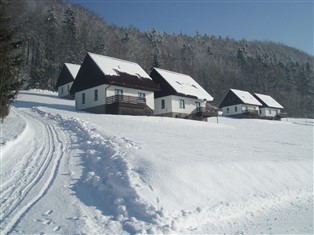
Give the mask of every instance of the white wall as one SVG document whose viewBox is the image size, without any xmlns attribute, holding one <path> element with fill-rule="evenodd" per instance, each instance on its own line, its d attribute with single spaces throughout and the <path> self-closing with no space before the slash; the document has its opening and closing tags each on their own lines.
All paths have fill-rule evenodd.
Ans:
<svg viewBox="0 0 314 235">
<path fill-rule="evenodd" d="M 278 114 L 276 113 L 280 113 L 280 109 L 279 109 L 264 107 L 265 108 L 260 108 L 261 114 L 260 112 L 260 116 L 265 117 L 274 117 Z"/>
<path fill-rule="evenodd" d="M 190 98 L 178 96 L 170 95 L 172 96 L 168 96 L 157 98 L 155 100 L 155 110 L 154 114 L 157 115 L 161 115 L 167 113 L 180 113 L 188 115 L 189 114 L 196 108 L 196 106 L 195 102 L 200 102 L 201 107 L 206 107 L 206 101 Z M 180 108 L 180 99 L 184 100 L 185 104 L 185 108 Z M 161 100 L 165 100 L 165 107 L 163 110 L 161 107 Z"/>
<path fill-rule="evenodd" d="M 70 90 L 73 83 L 74 82 L 69 82 L 71 83 L 68 83 L 62 86 L 58 87 L 58 97 L 64 97 L 69 95 L 69 90 Z"/>
<path fill-rule="evenodd" d="M 171 96 L 167 96 L 165 97 L 156 98 L 155 101 L 155 106 L 154 115 L 158 115 L 172 112 L 172 107 Z M 162 107 L 161 103 L 162 101 L 160 100 L 164 100 L 165 102 L 165 107 L 163 110 Z"/>
<path fill-rule="evenodd" d="M 79 110 L 85 109 L 97 106 L 104 105 L 106 102 L 106 94 L 105 94 L 107 86 L 109 85 L 105 84 L 103 85 L 102 85 L 88 89 L 78 92 L 75 93 L 76 109 Z M 99 100 L 95 101 L 94 92 L 97 88 L 98 92 L 98 99 Z M 82 103 L 82 96 L 83 92 L 85 95 L 85 104 Z"/>
<path fill-rule="evenodd" d="M 242 111 L 247 110 L 245 109 L 259 110 L 259 108 L 258 106 L 242 104 L 237 104 L 239 105 L 227 106 L 222 108 L 223 114 L 223 116 L 227 116 L 236 115 L 242 114 Z"/>
<path fill-rule="evenodd" d="M 116 86 L 109 86 L 108 84 L 104 84 L 93 88 L 88 89 L 75 93 L 76 109 L 79 110 L 85 109 L 106 104 L 106 98 L 115 95 L 115 89 L 119 89 L 123 90 L 123 95 L 138 97 L 138 93 L 141 92 L 141 93 L 145 93 L 146 103 L 153 111 L 154 109 L 154 93 L 150 91 L 146 91 L 142 90 L 128 88 Z M 98 92 L 98 99 L 96 102 L 94 98 L 94 93 L 97 88 Z M 82 94 L 85 93 L 85 104 L 82 104 Z"/>
</svg>

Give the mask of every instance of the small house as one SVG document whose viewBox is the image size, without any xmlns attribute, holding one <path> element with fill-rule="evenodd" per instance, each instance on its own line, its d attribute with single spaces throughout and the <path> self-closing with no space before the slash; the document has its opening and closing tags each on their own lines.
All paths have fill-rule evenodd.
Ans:
<svg viewBox="0 0 314 235">
<path fill-rule="evenodd" d="M 78 72 L 80 68 L 80 65 L 68 63 L 65 63 L 62 68 L 56 84 L 56 88 L 58 89 L 58 97 L 63 98 L 72 98 L 73 100 L 73 96 L 70 95 L 70 90 Z"/>
<path fill-rule="evenodd" d="M 235 117 L 240 118 L 258 118 L 259 116 L 259 109 L 262 105 L 252 94 L 246 91 L 239 90 L 235 89 L 230 89 L 225 96 L 219 106 L 222 110 L 223 114 L 223 116 Z"/>
<path fill-rule="evenodd" d="M 188 75 L 170 71 L 158 68 L 154 68 L 150 74 L 150 75 L 154 82 L 158 85 L 160 90 L 155 92 L 155 110 L 154 114 L 157 116 L 163 116 L 181 118 L 185 118 L 199 120 L 207 120 L 207 117 L 212 116 L 217 116 L 217 112 L 207 106 L 207 102 L 212 101 L 213 97 L 200 86 L 193 78 Z"/>
<path fill-rule="evenodd" d="M 262 94 L 255 93 L 254 96 L 262 105 L 259 110 L 259 114 L 261 118 L 270 119 L 280 120 L 281 118 L 281 111 L 283 108 L 284 107 L 280 104 L 274 99 L 271 96 Z"/>
<path fill-rule="evenodd" d="M 154 109 L 154 91 L 158 90 L 158 88 L 148 74 L 136 63 L 93 53 L 88 53 L 85 57 L 80 69 L 70 91 L 75 97 L 76 109 L 94 113 L 132 115 L 153 115 Z"/>
</svg>

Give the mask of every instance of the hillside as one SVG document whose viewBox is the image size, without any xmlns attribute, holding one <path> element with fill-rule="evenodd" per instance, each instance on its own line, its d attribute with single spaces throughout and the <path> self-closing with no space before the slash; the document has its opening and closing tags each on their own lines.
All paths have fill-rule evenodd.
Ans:
<svg viewBox="0 0 314 235">
<path fill-rule="evenodd" d="M 173 34 L 158 32 L 153 29 L 149 32 L 142 32 L 133 27 L 123 28 L 108 24 L 99 17 L 77 5 L 73 5 L 56 0 L 49 1 L 37 1 L 11 2 L 5 4 L 5 19 L 10 19 L 8 27 L 15 31 L 15 37 L 23 41 L 22 54 L 23 64 L 19 66 L 19 77 L 26 79 L 29 88 L 40 88 L 53 90 L 62 66 L 66 62 L 80 64 L 87 52 L 92 52 L 137 62 L 149 73 L 154 66 L 191 75 L 215 98 L 213 104 L 217 106 L 230 88 L 240 89 L 270 95 L 280 102 L 285 107 L 285 111 L 292 117 L 313 117 L 314 74 L 313 69 L 313 57 L 299 50 L 280 44 L 268 41 L 248 41 L 244 39 L 239 41 L 233 39 L 210 35 L 203 35 L 196 32 L 195 35 Z"/>
<path fill-rule="evenodd" d="M 104 234 L 209 233 L 246 234 L 267 233 L 294 233 L 313 234 L 313 119 L 291 119 L 280 121 L 232 119 L 220 117 L 218 125 L 215 118 L 206 123 L 188 120 L 157 117 L 146 117 L 99 115 L 74 111 L 74 101 L 59 99 L 54 92 L 30 90 L 21 92 L 9 116 L 1 126 L 2 133 L 1 142 L 1 234 L 9 233 Z"/>
</svg>

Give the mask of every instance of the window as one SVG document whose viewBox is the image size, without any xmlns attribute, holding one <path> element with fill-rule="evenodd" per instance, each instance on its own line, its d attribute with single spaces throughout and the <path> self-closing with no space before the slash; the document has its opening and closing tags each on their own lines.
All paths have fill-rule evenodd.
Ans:
<svg viewBox="0 0 314 235">
<path fill-rule="evenodd" d="M 98 90 L 96 90 L 98 89 L 94 90 L 94 100 L 97 101 L 98 99 Z"/>
<path fill-rule="evenodd" d="M 63 94 L 64 90 L 62 86 L 61 89 L 61 94 Z"/>
<path fill-rule="evenodd" d="M 165 109 L 165 100 L 163 98 L 161 101 L 161 109 Z"/>
<path fill-rule="evenodd" d="M 237 106 L 235 106 L 235 112 L 237 112 Z"/>
<path fill-rule="evenodd" d="M 182 109 L 185 109 L 185 101 L 182 99 L 180 99 L 179 102 L 180 102 L 180 106 L 178 106 Z"/>
<path fill-rule="evenodd" d="M 82 93 L 82 104 L 85 104 L 85 93 Z"/>
<path fill-rule="evenodd" d="M 269 109 L 269 114 L 271 114 L 271 109 Z"/>
<path fill-rule="evenodd" d="M 229 107 L 227 107 L 227 113 L 229 113 Z"/>
<path fill-rule="evenodd" d="M 115 89 L 115 95 L 123 95 L 123 90 L 119 89 Z"/>
<path fill-rule="evenodd" d="M 262 110 L 260 108 L 259 112 L 260 116 L 262 114 Z"/>
<path fill-rule="evenodd" d="M 122 101 L 123 99 L 123 90 L 119 89 L 115 89 L 115 101 Z"/>
<path fill-rule="evenodd" d="M 139 92 L 138 95 L 139 99 L 141 100 L 145 100 L 145 93 L 143 93 Z"/>
</svg>

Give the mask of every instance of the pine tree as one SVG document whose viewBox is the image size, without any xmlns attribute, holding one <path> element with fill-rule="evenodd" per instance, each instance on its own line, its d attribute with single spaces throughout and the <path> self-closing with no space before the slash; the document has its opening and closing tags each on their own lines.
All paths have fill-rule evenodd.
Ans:
<svg viewBox="0 0 314 235">
<path fill-rule="evenodd" d="M 77 44 L 77 35 L 76 22 L 74 13 L 70 7 L 68 6 L 65 11 L 63 21 L 62 32 L 63 36 L 62 40 L 64 44 L 65 45 L 62 46 L 68 49 L 63 51 L 63 60 L 69 62 L 74 62 L 76 58 Z"/>
<path fill-rule="evenodd" d="M 22 60 L 21 54 L 22 40 L 18 40 L 15 36 L 15 30 L 9 26 L 10 17 L 6 16 L 5 11 L 8 3 L 2 2 L 1 0 L 0 5 L 0 55 L 1 53 L 0 60 L 0 112 L 1 122 L 3 122 L 4 118 L 8 115 L 9 111 L 9 106 L 16 96 L 21 86 L 22 82 L 18 81 L 18 69 L 21 64 Z"/>
<path fill-rule="evenodd" d="M 45 77 L 49 78 L 50 82 L 48 85 L 50 89 L 54 89 L 53 88 L 56 82 L 57 74 L 56 76 L 56 71 L 58 71 L 58 54 L 59 38 L 58 29 L 59 23 L 53 7 L 50 7 L 47 12 L 47 16 L 45 24 L 46 25 L 45 30 L 46 30 L 45 35 L 45 55 L 46 58 L 44 66 L 45 73 L 44 76 Z"/>
</svg>

